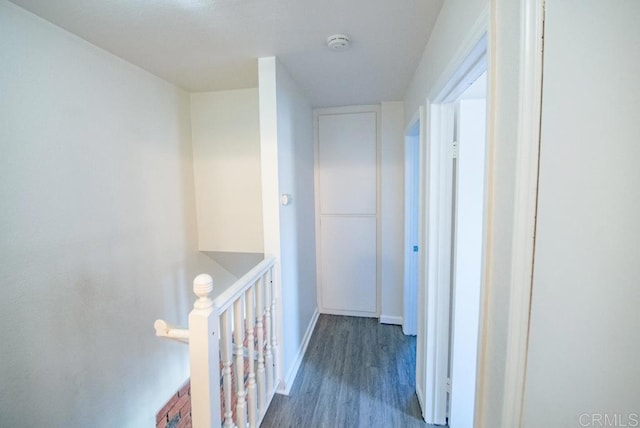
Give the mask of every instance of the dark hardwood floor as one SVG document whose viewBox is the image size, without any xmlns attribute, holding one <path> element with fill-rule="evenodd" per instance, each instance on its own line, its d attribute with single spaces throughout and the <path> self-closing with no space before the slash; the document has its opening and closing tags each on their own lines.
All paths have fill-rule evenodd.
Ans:
<svg viewBox="0 0 640 428">
<path fill-rule="evenodd" d="M 318 321 L 302 364 L 289 396 L 276 395 L 260 427 L 296 428 L 337 427 L 429 427 L 421 418 L 421 412 L 415 392 L 415 337 L 404 336 L 400 326 L 380 325 L 376 319 L 326 315 L 321 315 Z"/>
</svg>

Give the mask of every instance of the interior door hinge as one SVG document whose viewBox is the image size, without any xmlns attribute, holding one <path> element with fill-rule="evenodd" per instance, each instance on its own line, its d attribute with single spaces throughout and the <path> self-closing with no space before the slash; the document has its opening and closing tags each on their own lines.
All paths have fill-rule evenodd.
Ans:
<svg viewBox="0 0 640 428">
<path fill-rule="evenodd" d="M 451 378 L 447 378 L 446 381 L 446 391 L 450 394 L 452 390 L 451 385 Z"/>
<path fill-rule="evenodd" d="M 457 159 L 459 154 L 459 145 L 457 141 L 453 141 L 452 144 L 452 157 L 453 159 Z"/>
</svg>

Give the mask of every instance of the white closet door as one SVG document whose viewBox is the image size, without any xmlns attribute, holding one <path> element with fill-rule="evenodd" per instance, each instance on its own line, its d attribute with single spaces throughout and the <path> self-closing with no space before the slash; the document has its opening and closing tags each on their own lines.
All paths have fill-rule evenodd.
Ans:
<svg viewBox="0 0 640 428">
<path fill-rule="evenodd" d="M 322 312 L 351 315 L 373 316 L 377 314 L 377 130 L 375 111 L 361 113 L 319 114 L 318 119 L 318 152 L 317 175 L 318 179 L 319 257 L 319 292 L 320 308 Z"/>
</svg>

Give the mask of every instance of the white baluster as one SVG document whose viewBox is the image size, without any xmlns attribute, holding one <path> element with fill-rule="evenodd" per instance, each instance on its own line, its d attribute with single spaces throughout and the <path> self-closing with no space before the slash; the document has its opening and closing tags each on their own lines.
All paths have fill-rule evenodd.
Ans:
<svg viewBox="0 0 640 428">
<path fill-rule="evenodd" d="M 265 355 L 266 377 L 266 384 L 267 396 L 270 397 L 273 392 L 274 376 L 273 365 L 272 342 L 272 331 L 271 300 L 271 281 L 269 277 L 265 277 L 265 321 L 266 343 Z"/>
<path fill-rule="evenodd" d="M 213 289 L 213 281 L 210 275 L 202 274 L 195 278 L 193 284 L 193 291 L 199 298 L 194 304 L 194 308 L 189 315 L 189 347 L 191 374 L 191 396 L 192 418 L 194 426 L 205 428 L 219 427 L 221 418 L 220 411 L 219 370 L 219 320 L 209 295 Z"/>
<path fill-rule="evenodd" d="M 248 415 L 249 427 L 256 427 L 256 391 L 255 368 L 255 341 L 254 330 L 255 326 L 254 295 L 255 282 L 246 292 L 245 296 L 246 310 L 245 322 L 247 334 L 248 364 L 248 382 L 247 391 Z"/>
<path fill-rule="evenodd" d="M 256 288 L 256 326 L 258 341 L 257 375 L 258 397 L 258 406 L 261 416 L 265 410 L 265 363 L 264 348 L 265 344 L 264 335 L 264 283 L 265 283 L 263 275 L 258 281 Z"/>
<path fill-rule="evenodd" d="M 221 316 L 221 341 L 222 369 L 224 396 L 225 411 L 224 416 L 224 428 L 231 428 L 234 426 L 232 409 L 232 395 L 233 391 L 232 386 L 232 377 L 231 373 L 232 357 L 232 350 L 231 339 L 232 335 L 231 308 L 228 308 Z"/>
<path fill-rule="evenodd" d="M 279 372 L 280 368 L 278 363 L 279 359 L 279 355 L 277 335 L 278 325 L 279 327 L 278 318 L 277 304 L 278 290 L 277 283 L 274 283 L 273 266 L 268 272 L 269 280 L 271 284 L 271 312 L 272 344 L 272 348 L 274 372 L 273 374 L 274 378 L 274 383 L 280 381 Z M 278 388 L 277 383 L 273 388 Z"/>
<path fill-rule="evenodd" d="M 243 325 L 243 299 L 239 298 L 234 303 L 234 307 L 233 311 L 234 315 L 234 344 L 235 362 L 236 394 L 237 398 L 236 405 L 236 423 L 238 427 L 246 428 L 246 393 L 244 383 L 244 366 L 243 343 L 244 336 Z"/>
</svg>

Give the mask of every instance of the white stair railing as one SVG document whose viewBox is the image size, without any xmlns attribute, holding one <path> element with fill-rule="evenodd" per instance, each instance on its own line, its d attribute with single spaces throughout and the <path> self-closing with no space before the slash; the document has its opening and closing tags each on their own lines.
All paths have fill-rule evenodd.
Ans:
<svg viewBox="0 0 640 428">
<path fill-rule="evenodd" d="M 210 275 L 202 274 L 194 278 L 193 289 L 198 298 L 189 316 L 189 330 L 174 327 L 162 320 L 155 321 L 156 335 L 189 344 L 191 379 L 191 415 L 194 428 L 233 427 L 258 427 L 267 410 L 279 382 L 280 365 L 276 332 L 279 321 L 279 311 L 276 305 L 278 284 L 274 283 L 275 258 L 267 257 L 212 301 L 210 294 L 213 289 L 213 281 Z"/>
</svg>

